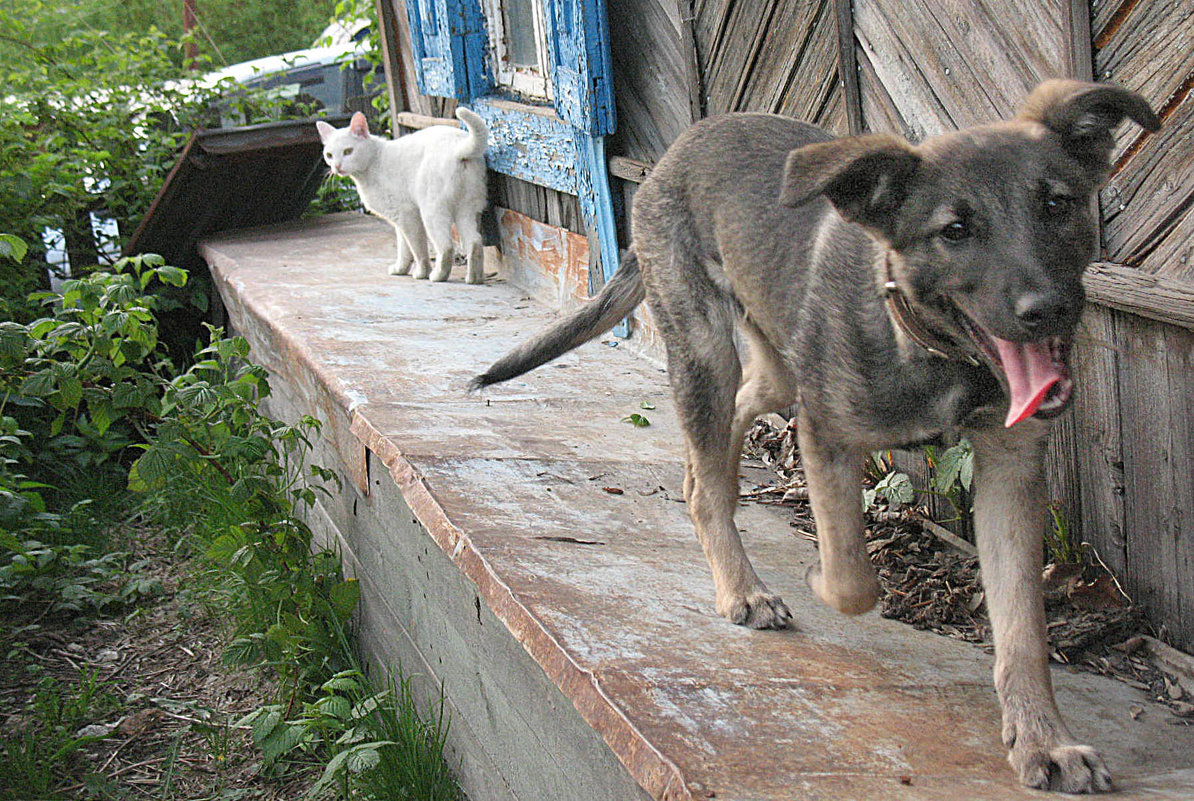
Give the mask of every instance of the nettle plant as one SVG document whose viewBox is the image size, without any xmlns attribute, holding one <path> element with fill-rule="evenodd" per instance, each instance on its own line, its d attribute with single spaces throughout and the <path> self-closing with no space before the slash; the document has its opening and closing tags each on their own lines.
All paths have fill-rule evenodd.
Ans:
<svg viewBox="0 0 1194 801">
<path fill-rule="evenodd" d="M 57 610 L 93 612 L 155 592 L 160 588 L 131 574 L 126 553 L 96 553 L 89 541 L 96 525 L 92 499 L 65 497 L 57 485 L 101 470 L 120 472 L 119 459 L 137 437 L 138 425 L 160 407 L 154 296 L 145 293 L 154 282 L 182 286 L 187 275 L 150 256 L 119 261 L 112 270 L 66 282 L 62 294 L 38 293 L 30 299 L 34 308 L 41 307 L 46 315 L 24 324 L 11 320 L 0 322 L 0 601 L 42 602 Z M 24 256 L 21 247 L 11 247 L 9 258 Z"/>
<path fill-rule="evenodd" d="M 188 278 L 184 270 L 166 265 L 159 256 L 147 255 L 118 260 L 110 272 L 96 272 L 64 283 L 62 293 L 40 292 L 29 298 L 48 314 L 25 325 L 11 321 L 0 323 L 0 411 L 19 410 L 18 418 L 45 451 L 76 467 L 88 470 L 122 453 L 138 438 L 137 426 L 160 412 L 160 371 L 165 368 L 158 351 L 158 332 L 155 311 L 162 301 L 148 291 L 154 283 L 182 287 Z"/>
<path fill-rule="evenodd" d="M 923 450 L 927 471 L 927 486 L 918 489 L 908 474 L 891 468 L 891 455 L 883 453 L 873 455 L 868 463 L 867 473 L 875 484 L 864 492 L 864 507 L 869 508 L 883 500 L 892 509 L 914 505 L 920 492 L 942 499 L 952 511 L 945 522 L 960 522 L 965 532 L 969 532 L 972 513 L 971 488 L 974 469 L 973 450 L 968 440 L 961 438 L 957 443 L 943 450 L 930 445 Z"/>
<path fill-rule="evenodd" d="M 209 326 L 210 343 L 198 353 L 195 364 L 167 386 L 153 433 L 130 472 L 130 488 L 147 494 L 146 506 L 162 523 L 191 532 L 222 590 L 219 602 L 228 608 L 234 621 L 233 637 L 225 656 L 232 661 L 273 668 L 280 678 L 290 706 L 337 672 L 347 668 L 346 630 L 360 595 L 357 581 L 343 578 L 339 555 L 324 549 L 312 549 L 313 535 L 301 514 L 339 482 L 334 472 L 309 463 L 312 441 L 319 431 L 319 421 L 305 416 L 293 425 L 272 419 L 260 412 L 259 403 L 270 394 L 266 371 L 248 361 L 248 344 L 242 337 L 224 338 L 221 330 Z"/>
</svg>

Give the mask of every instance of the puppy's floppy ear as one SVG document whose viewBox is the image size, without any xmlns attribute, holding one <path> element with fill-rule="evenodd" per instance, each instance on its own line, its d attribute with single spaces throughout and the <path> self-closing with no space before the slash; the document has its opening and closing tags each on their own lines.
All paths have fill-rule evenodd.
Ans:
<svg viewBox="0 0 1194 801">
<path fill-rule="evenodd" d="M 869 135 L 845 138 L 806 146 L 791 151 L 787 157 L 779 201 L 784 205 L 797 206 L 823 194 L 845 219 L 881 230 L 906 197 L 909 182 L 921 163 L 921 158 L 914 147 L 902 139 L 888 135 Z"/>
<path fill-rule="evenodd" d="M 1017 119 L 1039 122 L 1058 135 L 1067 151 L 1092 169 L 1105 170 L 1114 144 L 1113 131 L 1127 117 L 1149 131 L 1160 129 L 1160 120 L 1143 97 L 1113 84 L 1080 82 L 1071 80 L 1052 80 L 1041 83 L 1028 97 L 1017 115 Z"/>
</svg>

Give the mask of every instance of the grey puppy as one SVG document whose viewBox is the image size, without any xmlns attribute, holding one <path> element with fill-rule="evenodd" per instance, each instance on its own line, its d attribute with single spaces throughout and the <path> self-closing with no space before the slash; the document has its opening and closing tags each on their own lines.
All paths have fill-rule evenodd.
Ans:
<svg viewBox="0 0 1194 801">
<path fill-rule="evenodd" d="M 515 377 L 601 334 L 646 298 L 666 345 L 668 370 L 687 447 L 684 497 L 714 577 L 718 613 L 753 628 L 783 628 L 792 616 L 785 603 L 760 581 L 743 549 L 733 517 L 738 495 L 737 468 L 744 434 L 757 415 L 798 404 L 798 441 L 818 533 L 820 562 L 807 577 L 820 599 L 846 614 L 860 614 L 874 606 L 880 589 L 865 547 L 860 491 L 864 455 L 873 450 L 912 444 L 957 430 L 969 437 L 975 452 L 975 527 L 996 652 L 995 674 L 1009 759 L 1023 785 L 1074 793 L 1109 790 L 1112 778 L 1096 750 L 1077 743 L 1058 714 L 1051 683 L 1041 586 L 1042 542 L 1046 513 L 1043 460 L 1049 418 L 1066 409 L 1074 387 L 1066 360 L 1083 304 L 1082 274 L 1095 253 L 1096 231 L 1091 199 L 1108 172 L 1114 130 L 1126 117 L 1153 131 L 1160 122 L 1143 98 L 1113 85 L 1050 80 L 1033 91 L 1015 119 L 933 137 L 916 146 L 886 134 L 835 139 L 815 127 L 774 115 L 733 113 L 696 123 L 666 152 L 634 198 L 631 252 L 598 297 L 499 360 L 473 383 L 478 388 Z"/>
</svg>

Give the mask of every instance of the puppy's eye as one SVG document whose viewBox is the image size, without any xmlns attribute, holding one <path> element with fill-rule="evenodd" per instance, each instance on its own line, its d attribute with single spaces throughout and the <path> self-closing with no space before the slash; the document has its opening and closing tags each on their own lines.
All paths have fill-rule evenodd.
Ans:
<svg viewBox="0 0 1194 801">
<path fill-rule="evenodd" d="M 1060 216 L 1067 213 L 1073 206 L 1075 202 L 1074 198 L 1069 196 L 1057 194 L 1050 194 L 1045 197 L 1044 202 L 1044 211 L 1047 216 L 1054 217 Z"/>
<path fill-rule="evenodd" d="M 353 152 L 353 148 L 351 147 L 347 147 L 343 152 L 344 155 L 348 155 L 352 153 Z"/>
<path fill-rule="evenodd" d="M 969 224 L 962 220 L 956 220 L 944 226 L 939 232 L 939 236 L 948 242 L 955 243 L 961 242 L 971 237 L 972 233 Z"/>
</svg>

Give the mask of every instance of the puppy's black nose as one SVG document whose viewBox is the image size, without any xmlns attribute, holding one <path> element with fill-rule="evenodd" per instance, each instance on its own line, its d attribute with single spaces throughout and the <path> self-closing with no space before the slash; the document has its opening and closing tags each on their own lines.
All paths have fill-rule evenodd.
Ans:
<svg viewBox="0 0 1194 801">
<path fill-rule="evenodd" d="M 1041 329 L 1048 329 L 1065 315 L 1066 306 L 1056 294 L 1044 292 L 1027 292 L 1020 296 L 1016 301 L 1014 308 L 1015 315 L 1022 325 L 1030 332 L 1035 332 Z"/>
</svg>

